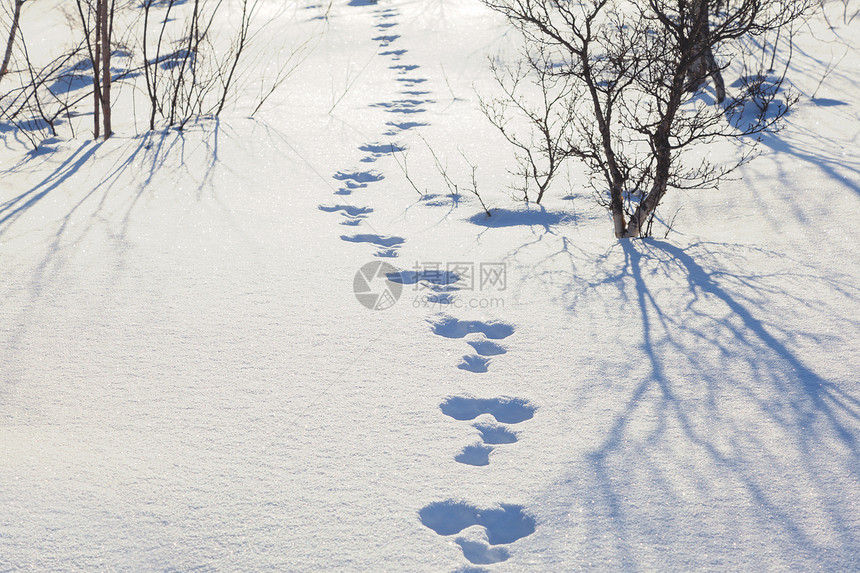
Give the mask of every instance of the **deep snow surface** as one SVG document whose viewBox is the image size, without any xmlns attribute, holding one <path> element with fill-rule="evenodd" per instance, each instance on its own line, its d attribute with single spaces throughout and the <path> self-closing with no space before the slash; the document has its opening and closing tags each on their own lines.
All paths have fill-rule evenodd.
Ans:
<svg viewBox="0 0 860 573">
<path fill-rule="evenodd" d="M 478 112 L 476 92 L 491 93 L 486 56 L 508 57 L 517 46 L 501 20 L 474 1 L 393 0 L 370 4 L 356 0 L 331 7 L 299 7 L 271 23 L 271 37 L 314 38 L 311 53 L 255 120 L 244 109 L 176 131 L 137 135 L 130 121 L 115 120 L 117 135 L 104 144 L 69 138 L 33 154 L 5 130 L 0 168 L 0 570 L 568 571 L 573 570 L 849 571 L 860 565 L 860 320 L 854 216 L 860 206 L 860 105 L 855 103 L 858 21 L 832 32 L 817 17 L 801 36 L 788 79 L 809 96 L 828 63 L 849 52 L 813 99 L 803 98 L 782 133 L 764 138 L 764 154 L 718 193 L 673 193 L 663 211 L 681 210 L 667 239 L 617 242 L 576 167 L 539 209 L 509 199 L 511 152 Z M 367 310 L 354 297 L 357 271 L 373 261 L 403 269 L 400 299 L 387 310 Z M 461 187 L 470 185 L 466 159 L 476 165 L 479 191 L 496 214 L 487 220 L 473 195 L 451 196 L 432 160 L 431 148 Z M 51 26 L 41 20 L 32 33 L 50 34 Z"/>
</svg>

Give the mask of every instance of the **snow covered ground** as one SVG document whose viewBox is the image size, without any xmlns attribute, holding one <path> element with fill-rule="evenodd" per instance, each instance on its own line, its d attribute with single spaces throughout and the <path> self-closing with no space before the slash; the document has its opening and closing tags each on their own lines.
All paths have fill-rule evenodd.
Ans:
<svg viewBox="0 0 860 573">
<path fill-rule="evenodd" d="M 852 238 L 860 208 L 860 104 L 856 103 L 860 18 L 830 31 L 819 15 L 800 35 L 787 80 L 811 96 L 829 63 L 841 62 L 828 73 L 814 99 L 805 96 L 789 116 L 785 131 L 764 138 L 765 153 L 726 185 L 727 193 L 672 193 L 662 212 L 681 209 L 666 238 L 618 242 L 576 169 L 549 193 L 543 209 L 510 200 L 508 168 L 514 155 L 477 109 L 477 93 L 491 93 L 487 58 L 517 49 L 499 17 L 474 0 L 360 0 L 328 6 L 301 4 L 271 21 L 267 45 L 311 39 L 312 49 L 293 75 L 252 120 L 242 103 L 218 120 L 202 120 L 184 130 L 141 133 L 135 128 L 129 94 L 115 113 L 115 136 L 103 144 L 87 140 L 83 116 L 76 138 L 57 138 L 34 152 L 10 129 L 0 128 L 0 570 L 571 571 L 857 571 L 860 568 L 860 262 Z M 386 310 L 367 310 L 353 293 L 381 262 L 402 270 L 400 299 Z M 45 45 L 66 26 L 54 0 L 26 6 L 22 26 L 32 46 Z M 468 159 L 485 202 L 496 211 L 489 220 L 472 194 L 452 196 L 433 163 L 431 151 L 447 166 L 451 179 L 469 185 Z M 841 3 L 828 3 L 836 23 Z"/>
</svg>

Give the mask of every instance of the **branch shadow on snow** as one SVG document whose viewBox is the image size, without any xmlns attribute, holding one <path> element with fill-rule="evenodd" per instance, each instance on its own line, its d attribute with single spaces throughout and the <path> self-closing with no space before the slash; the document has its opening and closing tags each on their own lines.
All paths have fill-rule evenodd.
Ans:
<svg viewBox="0 0 860 573">
<path fill-rule="evenodd" d="M 0 238 L 23 215 L 48 195 L 76 175 L 79 169 L 88 162 L 100 145 L 92 142 L 85 142 L 72 151 L 72 153 L 51 170 L 40 182 L 18 195 L 3 199 L 0 203 Z M 6 171 L 2 174 L 6 177 L 15 172 L 28 169 L 36 157 L 32 154 L 28 154 L 25 159 L 20 162 L 14 167 Z"/>
<path fill-rule="evenodd" d="M 625 569 L 648 568 L 641 547 L 659 547 L 697 539 L 699 554 L 722 555 L 731 548 L 714 546 L 722 537 L 756 544 L 763 531 L 788 555 L 800 552 L 826 568 L 838 568 L 856 557 L 856 519 L 845 499 L 846 492 L 856 491 L 860 462 L 860 400 L 851 381 L 829 379 L 811 367 L 795 348 L 798 340 L 826 354 L 830 337 L 801 323 L 794 325 L 771 306 L 773 300 L 787 301 L 842 322 L 847 333 L 860 331 L 860 320 L 827 307 L 834 304 L 849 307 L 860 289 L 849 279 L 820 277 L 816 269 L 798 264 L 785 273 L 763 274 L 746 271 L 748 262 L 737 245 L 694 243 L 684 248 L 659 240 L 621 241 L 622 252 L 609 252 L 598 266 L 608 270 L 593 280 L 572 277 L 574 300 L 593 294 L 620 294 L 631 332 L 617 340 L 634 350 L 638 331 L 642 336 L 618 405 L 603 437 L 584 462 L 592 479 L 583 522 L 594 527 L 593 538 L 607 535 L 600 525 L 612 530 L 611 553 Z M 700 515 L 695 531 L 673 532 L 675 525 L 689 527 L 691 514 Z M 823 298 L 804 295 L 813 288 L 830 293 Z M 647 507 L 629 503 L 631 491 L 636 499 L 649 499 Z M 712 566 L 717 562 L 703 561 L 685 567 Z M 777 567 L 793 561 L 770 562 Z M 822 538 L 821 528 L 833 533 Z"/>
<path fill-rule="evenodd" d="M 22 219 L 60 189 L 73 196 L 64 211 L 50 212 L 44 224 L 56 228 L 31 285 L 36 293 L 63 264 L 67 254 L 98 224 L 104 224 L 107 219 L 118 221 L 119 227 L 110 231 L 118 245 L 126 244 L 129 226 L 139 201 L 153 191 L 164 192 L 163 185 L 155 186 L 157 174 L 166 169 L 172 177 L 188 179 L 196 183 L 195 198 L 199 201 L 219 162 L 218 152 L 221 127 L 216 118 L 186 126 L 186 132 L 168 129 L 150 132 L 122 142 L 115 138 L 106 143 L 87 141 L 74 147 L 66 146 L 43 153 L 28 153 L 14 166 L 0 173 L 1 178 L 28 171 L 42 171 L 48 173 L 39 182 L 24 191 L 9 197 L 0 197 L 0 240 Z M 100 216 L 110 195 L 122 204 L 119 218 L 115 211 L 106 219 Z M 196 161 L 192 170 L 186 162 L 186 154 L 205 153 L 204 161 Z M 72 180 L 92 180 L 68 190 L 67 184 Z M 191 130 L 204 132 L 189 139 L 186 134 Z M 107 170 L 96 172 L 96 166 L 109 165 Z M 97 154 L 99 162 L 92 161 Z M 115 158 L 111 165 L 110 156 Z"/>
<path fill-rule="evenodd" d="M 789 160 L 779 162 L 780 178 L 793 184 L 797 181 L 798 162 L 790 160 L 791 158 L 799 160 L 810 169 L 818 170 L 838 187 L 846 186 L 860 196 L 860 186 L 857 182 L 860 178 L 860 162 L 853 150 L 845 150 L 838 141 L 830 138 L 819 131 L 814 131 L 794 124 L 791 132 L 765 133 L 761 135 L 761 142 L 777 154 L 784 154 Z M 813 100 L 812 103 L 821 107 L 833 107 L 842 105 L 838 100 Z M 837 117 L 838 115 L 830 119 L 837 124 L 843 121 L 852 122 L 857 120 L 848 116 Z M 784 198 L 794 200 L 788 192 Z"/>
</svg>

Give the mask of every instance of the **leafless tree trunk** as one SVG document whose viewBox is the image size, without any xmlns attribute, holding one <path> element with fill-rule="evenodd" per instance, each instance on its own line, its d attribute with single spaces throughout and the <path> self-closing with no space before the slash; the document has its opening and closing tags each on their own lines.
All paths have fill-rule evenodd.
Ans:
<svg viewBox="0 0 860 573">
<path fill-rule="evenodd" d="M 693 49 L 699 54 L 694 57 L 693 62 L 688 71 L 686 89 L 690 92 L 696 92 L 706 80 L 708 76 L 712 78 L 717 96 L 717 102 L 722 103 L 725 98 L 725 86 L 720 67 L 717 65 L 712 46 L 708 42 L 708 36 L 710 32 L 710 25 L 709 20 L 712 13 L 720 8 L 722 2 L 718 1 L 711 6 L 708 0 L 692 0 L 690 13 L 692 36 L 694 40 Z"/>
<path fill-rule="evenodd" d="M 102 104 L 101 91 L 100 64 L 102 59 L 99 29 L 99 4 L 95 11 L 95 23 L 91 26 L 92 5 L 86 0 L 76 0 L 79 15 L 90 61 L 92 66 L 93 86 L 93 138 L 98 139 L 100 135 L 100 111 Z"/>
<path fill-rule="evenodd" d="M 100 138 L 100 115 L 102 104 L 102 96 L 100 72 L 100 68 L 102 59 L 101 50 L 102 50 L 101 37 L 98 31 L 100 28 L 100 4 L 105 0 L 97 0 L 98 4 L 96 10 L 96 15 L 94 27 L 95 35 L 95 51 L 91 58 L 93 74 L 93 95 L 94 99 L 93 108 L 94 125 L 93 132 L 94 139 Z"/>
<path fill-rule="evenodd" d="M 110 0 L 95 0 L 95 6 L 88 0 L 77 0 L 76 2 L 92 67 L 93 87 L 93 137 L 98 140 L 102 133 L 102 126 L 104 140 L 108 139 L 112 133 L 111 124 L 111 100 L 110 96 L 111 80 L 110 70 L 111 60 L 111 36 L 115 3 Z"/>
<path fill-rule="evenodd" d="M 653 180 L 651 188 L 644 200 L 640 201 L 625 230 L 620 236 L 616 227 L 616 236 L 627 237 L 639 237 L 642 233 L 645 222 L 649 220 L 667 191 L 671 175 L 673 149 L 670 140 L 674 120 L 681 104 L 681 95 L 683 90 L 684 70 L 680 69 L 676 72 L 669 98 L 666 105 L 664 114 L 659 124 L 651 136 L 651 144 L 655 160 Z"/>
<path fill-rule="evenodd" d="M 21 8 L 25 0 L 15 0 L 14 12 L 8 40 L 2 64 L 0 67 L 0 80 L 7 72 L 16 36 L 19 25 Z"/>
<path fill-rule="evenodd" d="M 99 4 L 98 9 L 99 13 L 98 20 L 99 25 L 97 31 L 100 39 L 102 60 L 101 102 L 103 119 L 104 140 L 108 139 L 112 133 L 111 124 L 111 37 L 113 5 L 109 12 L 108 5 L 108 0 L 98 0 Z"/>
</svg>

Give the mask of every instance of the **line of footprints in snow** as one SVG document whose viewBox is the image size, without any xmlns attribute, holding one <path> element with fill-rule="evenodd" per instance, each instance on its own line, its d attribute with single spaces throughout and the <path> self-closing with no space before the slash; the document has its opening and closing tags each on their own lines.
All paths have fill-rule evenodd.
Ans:
<svg viewBox="0 0 860 573">
<path fill-rule="evenodd" d="M 467 535 L 456 537 L 455 542 L 461 549 L 465 558 L 474 565 L 485 565 L 507 560 L 511 554 L 505 546 L 535 532 L 535 520 L 519 505 L 502 503 L 498 507 L 482 508 L 457 500 L 448 500 L 429 504 L 418 512 L 422 523 L 440 535 L 447 536 L 459 534 L 466 529 Z M 516 442 L 516 434 L 501 424 L 517 424 L 532 418 L 536 408 L 526 401 L 514 398 L 502 398 L 482 399 L 470 397 L 450 397 L 439 406 L 443 414 L 460 421 L 473 420 L 487 414 L 495 419 L 495 423 L 479 422 L 473 425 L 481 434 L 482 442 L 467 447 L 454 459 L 459 462 L 477 466 L 488 465 L 490 453 L 495 445 Z M 463 573 L 481 571 L 472 567 L 458 570 Z"/>
<path fill-rule="evenodd" d="M 396 71 L 401 98 L 386 102 L 373 103 L 369 106 L 397 115 L 398 120 L 386 122 L 386 131 L 382 134 L 387 137 L 393 137 L 408 130 L 429 124 L 417 121 L 406 121 L 409 117 L 426 112 L 424 106 L 436 102 L 426 97 L 430 92 L 420 88 L 427 79 L 412 74 L 421 66 L 401 63 L 403 55 L 408 51 L 404 49 L 386 49 L 378 54 L 389 57 L 392 63 L 388 68 Z M 384 179 L 384 175 L 374 170 L 337 171 L 333 177 L 341 186 L 334 194 L 342 196 L 348 196 L 359 190 Z M 359 233 L 351 235 L 341 235 L 342 240 L 354 243 L 368 243 L 378 248 L 374 256 L 390 258 L 397 257 L 399 248 L 405 241 L 403 237 L 381 235 L 373 233 Z M 374 11 L 375 22 L 374 27 L 383 34 L 371 38 L 383 48 L 388 48 L 401 37 L 387 32 L 399 24 L 393 19 L 399 14 L 393 7 Z M 323 211 L 340 213 L 343 217 L 340 224 L 348 226 L 358 226 L 372 212 L 372 208 L 341 204 L 318 206 Z M 385 156 L 406 150 L 398 144 L 373 142 L 358 147 L 365 155 L 359 162 L 372 163 Z M 359 7 L 376 5 L 375 0 L 351 0 L 348 5 Z"/>
<path fill-rule="evenodd" d="M 472 565 L 486 565 L 507 560 L 511 554 L 505 546 L 535 532 L 535 520 L 519 505 L 502 503 L 497 506 L 481 508 L 463 501 L 451 499 L 430 504 L 418 511 L 421 523 L 441 536 L 457 535 L 455 542 Z M 497 446 L 517 442 L 517 434 L 508 427 L 531 419 L 537 409 L 526 400 L 505 397 L 485 399 L 459 396 L 447 398 L 440 406 L 442 414 L 459 421 L 475 421 L 472 425 L 480 434 L 480 442 L 465 447 L 454 459 L 460 463 L 473 466 L 489 466 L 490 455 Z M 491 357 L 507 353 L 499 341 L 513 335 L 514 327 L 500 322 L 466 321 L 447 316 L 431 322 L 432 331 L 441 337 L 465 339 L 475 352 L 464 356 L 457 368 L 476 373 L 487 372 Z M 419 66 L 401 63 L 405 49 L 386 49 L 378 54 L 390 57 L 403 98 L 370 105 L 393 114 L 400 114 L 401 121 L 387 121 L 384 136 L 391 137 L 410 129 L 427 125 L 418 121 L 405 121 L 425 111 L 424 105 L 435 103 L 420 86 L 428 80 L 413 76 Z M 408 284 L 423 282 L 436 291 L 439 303 L 450 302 L 458 277 L 449 274 L 441 278 L 405 271 L 392 279 Z M 347 196 L 385 178 L 375 170 L 337 171 L 333 178 L 341 184 L 335 195 Z M 371 244 L 377 248 L 375 257 L 397 257 L 399 247 L 406 241 L 402 237 L 363 233 L 340 236 L 346 242 Z M 340 225 L 358 227 L 373 212 L 372 208 L 345 204 L 319 205 L 320 210 L 341 215 Z M 389 48 L 400 36 L 388 32 L 399 24 L 393 19 L 399 14 L 394 8 L 374 10 L 375 26 L 383 34 L 373 38 L 383 48 Z M 384 156 L 405 150 L 399 145 L 373 142 L 358 147 L 365 155 L 359 162 L 371 164 Z M 376 5 L 375 0 L 350 0 L 349 5 L 360 7 Z M 461 573 L 474 573 L 485 570 L 469 566 L 457 570 Z"/>
<path fill-rule="evenodd" d="M 462 501 L 451 499 L 426 505 L 419 513 L 420 522 L 440 535 L 447 536 L 467 533 L 454 539 L 471 565 L 486 565 L 507 560 L 511 556 L 505 545 L 534 533 L 536 522 L 520 505 L 503 503 L 497 507 L 481 508 Z M 485 399 L 472 397 L 455 396 L 445 399 L 440 406 L 441 413 L 459 421 L 475 421 L 472 425 L 480 434 L 480 441 L 465 447 L 454 459 L 460 463 L 475 466 L 488 466 L 490 454 L 496 446 L 517 442 L 517 434 L 507 426 L 531 420 L 537 408 L 524 399 L 506 397 Z M 506 338 L 515 332 L 511 325 L 500 322 L 464 321 L 451 317 L 443 317 L 431 323 L 433 333 L 448 338 L 471 338 L 467 342 L 475 351 L 477 356 L 465 356 L 459 368 L 475 372 L 486 372 L 487 357 L 505 353 L 504 347 L 494 341 Z M 460 569 L 460 573 L 475 573 L 483 570 L 469 567 Z"/>
</svg>

